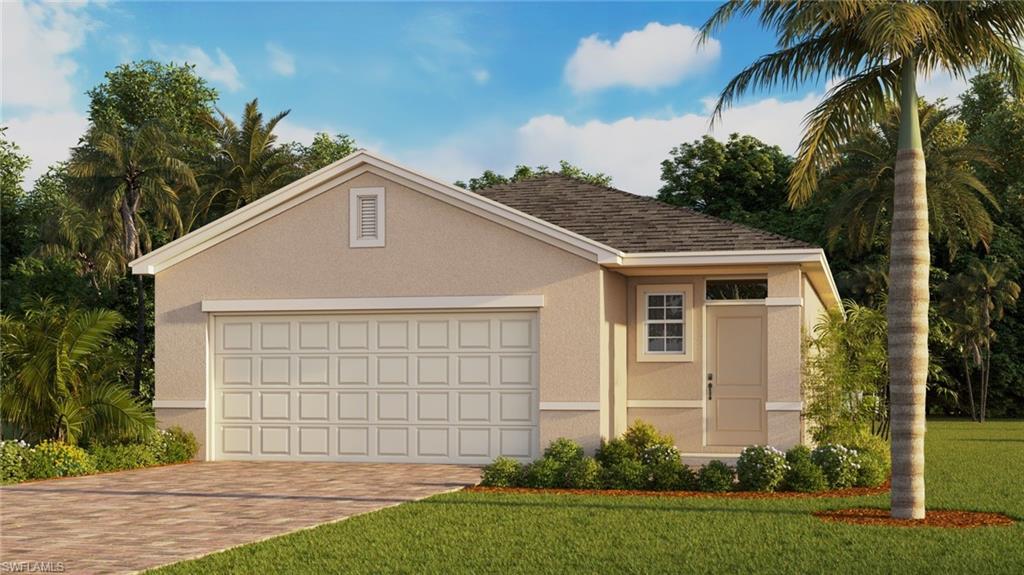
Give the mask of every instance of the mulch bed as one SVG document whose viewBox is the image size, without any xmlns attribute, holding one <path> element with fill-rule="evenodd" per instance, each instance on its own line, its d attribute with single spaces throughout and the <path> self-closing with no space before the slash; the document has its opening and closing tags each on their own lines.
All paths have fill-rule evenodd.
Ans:
<svg viewBox="0 0 1024 575">
<path fill-rule="evenodd" d="M 1011 518 L 999 513 L 976 512 L 947 510 L 928 510 L 924 519 L 912 520 L 895 519 L 889 516 L 889 510 L 873 508 L 855 508 L 841 510 L 819 511 L 813 514 L 820 519 L 831 522 L 840 522 L 859 525 L 907 527 L 971 528 L 976 527 L 999 526 L 1008 526 L 1016 523 Z"/>
<path fill-rule="evenodd" d="M 860 487 L 810 493 L 792 492 L 754 492 L 744 491 L 715 493 L 711 492 L 687 491 L 608 490 L 572 489 L 514 488 L 475 486 L 465 488 L 463 491 L 485 493 L 524 494 L 557 494 L 580 495 L 613 496 L 679 497 L 749 499 L 782 499 L 805 498 L 828 498 L 865 496 L 883 494 L 889 492 L 889 483 L 887 482 L 880 486 L 869 488 Z"/>
</svg>

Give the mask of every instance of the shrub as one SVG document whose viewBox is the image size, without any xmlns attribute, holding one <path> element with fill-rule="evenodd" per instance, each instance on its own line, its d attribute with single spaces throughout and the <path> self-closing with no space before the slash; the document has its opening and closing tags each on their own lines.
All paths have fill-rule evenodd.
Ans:
<svg viewBox="0 0 1024 575">
<path fill-rule="evenodd" d="M 855 485 L 865 487 L 875 487 L 885 482 L 891 471 L 891 456 L 889 444 L 879 436 L 871 434 L 865 434 L 846 446 L 857 452 L 858 473 Z"/>
<path fill-rule="evenodd" d="M 576 441 L 566 438 L 558 438 L 551 442 L 544 452 L 544 457 L 552 459 L 565 466 L 584 458 L 584 450 Z"/>
<path fill-rule="evenodd" d="M 600 476 L 601 483 L 605 489 L 628 490 L 645 489 L 647 485 L 647 475 L 644 465 L 635 459 L 623 458 L 609 465 L 602 464 Z"/>
<path fill-rule="evenodd" d="M 812 451 L 811 456 L 813 462 L 822 469 L 830 487 L 834 489 L 846 488 L 855 484 L 858 472 L 857 452 L 841 445 L 827 444 L 818 447 Z"/>
<path fill-rule="evenodd" d="M 811 451 L 807 446 L 799 445 L 790 449 L 786 454 L 787 469 L 780 487 L 784 491 L 811 492 L 824 491 L 828 486 L 826 478 L 822 470 L 811 460 Z"/>
<path fill-rule="evenodd" d="M 571 462 L 563 468 L 563 486 L 567 488 L 584 489 L 598 489 L 601 487 L 600 466 L 594 458 L 584 457 Z"/>
<path fill-rule="evenodd" d="M 187 432 L 179 427 L 175 426 L 165 430 L 156 430 L 146 442 L 147 447 L 153 454 L 158 464 L 180 463 L 188 461 L 195 457 L 198 450 L 198 445 L 195 437 L 191 432 Z"/>
<path fill-rule="evenodd" d="M 563 467 L 559 462 L 551 458 L 543 457 L 525 466 L 523 473 L 523 484 L 525 487 L 538 488 L 551 488 L 560 487 L 562 483 L 563 477 L 562 471 Z"/>
<path fill-rule="evenodd" d="M 695 476 L 692 470 L 681 461 L 678 455 L 673 459 L 664 459 L 652 465 L 647 466 L 650 490 L 669 491 L 692 490 L 695 485 Z"/>
<path fill-rule="evenodd" d="M 104 472 L 142 468 L 158 464 L 156 456 L 145 444 L 133 443 L 108 445 L 97 444 L 90 447 L 89 452 L 93 459 L 97 471 Z"/>
<path fill-rule="evenodd" d="M 28 450 L 25 464 L 28 478 L 33 479 L 40 479 L 83 475 L 95 472 L 95 467 L 89 454 L 79 447 L 61 442 L 46 440 Z"/>
<path fill-rule="evenodd" d="M 762 491 L 767 492 L 774 491 L 783 480 L 787 467 L 786 459 L 784 453 L 773 447 L 753 445 L 746 448 L 742 451 L 737 461 L 736 470 L 740 489 L 747 491 Z"/>
<path fill-rule="evenodd" d="M 651 465 L 672 458 L 678 458 L 678 452 L 674 446 L 674 441 L 672 437 L 659 432 L 650 424 L 638 420 L 627 429 L 622 438 L 635 452 L 640 461 L 646 465 Z"/>
<path fill-rule="evenodd" d="M 713 460 L 699 468 L 697 476 L 697 486 L 700 491 L 709 492 L 722 492 L 727 491 L 732 488 L 734 477 L 733 469 L 720 460 Z"/>
<path fill-rule="evenodd" d="M 595 455 L 596 460 L 604 468 L 609 468 L 615 466 L 624 461 L 635 461 L 639 462 L 636 450 L 622 438 L 615 438 L 609 441 L 602 440 L 600 445 Z"/>
<path fill-rule="evenodd" d="M 29 448 L 26 442 L 18 440 L 4 440 L 0 442 L 0 484 L 17 483 L 26 480 L 28 477 L 26 469 L 26 456 Z"/>
<path fill-rule="evenodd" d="M 517 460 L 507 457 L 499 457 L 490 464 L 484 467 L 482 474 L 481 485 L 495 487 L 516 487 L 521 485 L 523 478 L 524 466 Z"/>
</svg>

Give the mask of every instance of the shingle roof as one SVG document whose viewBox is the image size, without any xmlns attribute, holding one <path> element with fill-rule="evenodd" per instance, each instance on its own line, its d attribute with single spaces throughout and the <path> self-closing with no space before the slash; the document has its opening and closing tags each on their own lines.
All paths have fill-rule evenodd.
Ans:
<svg viewBox="0 0 1024 575">
<path fill-rule="evenodd" d="M 626 253 L 637 252 L 667 252 L 786 249 L 816 247 L 807 243 L 700 213 L 693 210 L 664 203 L 654 198 L 636 195 L 616 189 L 587 183 L 557 174 L 549 174 L 484 189 L 476 193 Z"/>
</svg>

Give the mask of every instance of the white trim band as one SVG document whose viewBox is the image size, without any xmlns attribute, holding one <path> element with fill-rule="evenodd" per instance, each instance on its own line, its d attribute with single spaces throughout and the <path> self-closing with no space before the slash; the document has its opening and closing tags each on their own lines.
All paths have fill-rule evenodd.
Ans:
<svg viewBox="0 0 1024 575">
<path fill-rule="evenodd" d="M 684 452 L 679 454 L 681 457 L 700 458 L 738 458 L 740 454 L 739 452 L 733 453 L 712 453 L 690 452 Z"/>
<path fill-rule="evenodd" d="M 153 408 L 166 409 L 206 409 L 206 400 L 153 400 Z"/>
<path fill-rule="evenodd" d="M 766 411 L 803 411 L 803 401 L 798 401 L 796 402 L 766 402 L 765 407 Z"/>
<path fill-rule="evenodd" d="M 465 296 L 409 297 L 347 298 L 221 300 L 202 300 L 202 312 L 264 312 L 396 310 L 471 309 L 528 309 L 544 307 L 544 295 L 509 295 L 507 296 Z"/>
<path fill-rule="evenodd" d="M 769 306 L 803 306 L 803 297 L 767 297 L 764 301 L 764 305 Z"/>
<path fill-rule="evenodd" d="M 600 402 L 540 402 L 539 407 L 540 411 L 600 411 Z"/>
<path fill-rule="evenodd" d="M 699 408 L 703 407 L 703 400 L 648 400 L 636 399 L 634 400 L 627 400 L 627 408 Z"/>
</svg>

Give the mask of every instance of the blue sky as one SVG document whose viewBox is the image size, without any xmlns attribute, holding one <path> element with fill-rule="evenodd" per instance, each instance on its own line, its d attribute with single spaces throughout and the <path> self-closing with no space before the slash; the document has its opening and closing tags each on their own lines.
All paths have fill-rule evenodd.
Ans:
<svg viewBox="0 0 1024 575">
<path fill-rule="evenodd" d="M 774 47 L 773 38 L 750 21 L 735 21 L 701 50 L 694 43 L 695 30 L 715 8 L 715 3 L 647 4 L 563 4 L 123 3 L 58 5 L 3 3 L 3 79 L 2 124 L 34 162 L 30 177 L 40 174 L 47 164 L 63 159 L 87 124 L 85 91 L 101 81 L 105 71 L 123 62 L 146 58 L 191 62 L 220 94 L 220 108 L 236 116 L 246 101 L 258 96 L 265 112 L 292 110 L 280 131 L 283 140 L 308 141 L 316 131 L 350 133 L 364 146 L 379 151 L 421 171 L 450 180 L 474 176 L 486 167 L 506 171 L 520 163 L 556 165 L 561 158 L 612 175 L 617 186 L 638 193 L 656 193 L 659 163 L 672 147 L 707 133 L 707 103 L 738 70 Z M 800 118 L 819 100 L 827 78 L 792 91 L 750 95 L 725 117 L 715 136 L 737 131 L 752 134 L 792 152 L 799 138 Z M 957 95 L 965 83 L 943 77 L 929 80 L 921 91 L 930 97 Z"/>
</svg>

